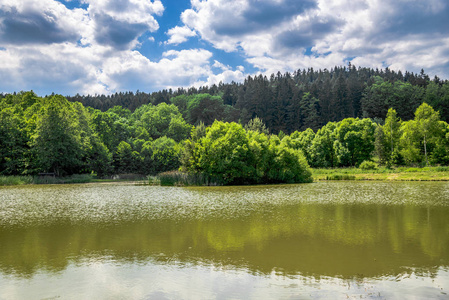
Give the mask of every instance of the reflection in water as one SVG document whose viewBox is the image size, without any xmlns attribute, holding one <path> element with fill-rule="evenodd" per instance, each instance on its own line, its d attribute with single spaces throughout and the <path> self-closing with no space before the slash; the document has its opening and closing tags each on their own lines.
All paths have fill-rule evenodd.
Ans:
<svg viewBox="0 0 449 300">
<path fill-rule="evenodd" d="M 47 279 L 58 275 L 66 284 L 84 272 L 90 280 L 98 281 L 98 270 L 109 281 L 119 280 L 132 282 L 150 272 L 164 279 L 169 274 L 187 282 L 189 278 L 197 278 L 196 286 L 202 286 L 214 276 L 227 278 L 220 288 L 229 289 L 228 297 L 243 298 L 248 291 L 240 284 L 246 280 L 255 287 L 267 280 L 272 288 L 278 284 L 285 295 L 273 294 L 269 298 L 281 298 L 295 292 L 315 298 L 326 297 L 326 289 L 334 290 L 352 282 L 351 292 L 361 289 L 363 296 L 378 292 L 384 295 L 390 294 L 388 281 L 393 279 L 405 283 L 417 275 L 434 280 L 422 290 L 440 296 L 447 292 L 449 257 L 449 184 L 439 183 L 324 182 L 303 185 L 196 188 L 179 188 L 95 185 L 12 187 L 0 188 L 0 288 L 16 286 L 11 281 L 29 280 L 38 288 L 49 284 Z M 171 298 L 194 298 L 199 290 L 175 294 L 153 288 L 152 292 Z M 167 282 L 153 282 L 170 290 L 180 287 Z M 135 287 L 140 284 L 138 280 L 130 284 Z M 151 296 L 146 292 L 135 297 Z"/>
</svg>

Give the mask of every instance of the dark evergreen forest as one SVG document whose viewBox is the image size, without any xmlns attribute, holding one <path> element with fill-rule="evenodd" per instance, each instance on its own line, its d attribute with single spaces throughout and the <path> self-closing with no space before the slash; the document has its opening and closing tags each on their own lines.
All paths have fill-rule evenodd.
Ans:
<svg viewBox="0 0 449 300">
<path fill-rule="evenodd" d="M 407 72 L 403 73 L 385 69 L 357 68 L 351 65 L 347 67 L 336 67 L 329 70 L 315 70 L 311 68 L 307 70 L 299 70 L 293 73 L 273 74 L 269 78 L 261 75 L 247 78 L 243 83 L 231 83 L 195 88 L 159 91 L 154 93 L 136 92 L 117 93 L 110 95 L 81 96 L 79 95 L 66 97 L 69 101 L 80 102 L 85 106 L 105 111 L 115 106 L 121 106 L 133 111 L 144 104 L 174 103 L 186 117 L 188 107 L 181 107 L 186 101 L 180 98 L 203 94 L 221 97 L 221 103 L 207 99 L 201 104 L 206 112 L 187 121 L 193 124 L 201 121 L 210 125 L 214 119 L 238 122 L 245 124 L 250 120 L 258 116 L 272 133 L 302 131 L 308 128 L 316 130 L 332 121 L 340 121 L 346 118 L 371 118 L 378 122 L 385 118 L 389 108 L 394 108 L 403 120 L 413 119 L 415 110 L 425 101 L 439 112 L 442 120 L 449 121 L 449 82 L 435 77 L 431 80 L 423 70 L 418 74 Z"/>
</svg>

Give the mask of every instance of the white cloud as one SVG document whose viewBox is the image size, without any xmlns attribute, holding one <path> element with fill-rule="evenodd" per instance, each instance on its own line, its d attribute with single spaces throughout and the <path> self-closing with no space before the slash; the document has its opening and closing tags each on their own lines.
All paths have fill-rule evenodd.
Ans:
<svg viewBox="0 0 449 300">
<path fill-rule="evenodd" d="M 181 44 L 193 35 L 217 49 L 243 56 L 247 63 L 267 74 L 306 68 L 330 68 L 336 65 L 345 65 L 349 59 L 354 65 L 378 68 L 388 66 L 392 69 L 418 72 L 422 67 L 431 77 L 435 74 L 443 78 L 449 78 L 449 3 L 444 0 L 421 1 L 417 0 L 363 0 L 359 1 L 345 0 L 192 0 L 190 9 L 185 10 L 181 16 L 182 25 L 169 29 L 166 33 L 169 39 L 164 43 L 148 35 L 160 29 L 156 16 L 163 15 L 164 7 L 160 0 L 81 0 L 88 8 L 69 9 L 63 4 L 54 0 L 0 0 L 0 93 L 31 89 L 43 93 L 59 92 L 65 94 L 86 93 L 110 93 L 121 90 L 153 90 L 245 80 L 245 67 L 224 65 L 209 51 L 202 49 L 170 50 L 171 46 Z M 134 49 L 141 49 L 139 39 L 142 44 L 153 42 L 166 50 L 160 58 L 150 59 Z"/>
<path fill-rule="evenodd" d="M 77 41 L 88 28 L 89 23 L 84 10 L 80 9 L 69 10 L 61 3 L 51 0 L 43 0 L 39 1 L 33 0 L 14 1 L 4 0 L 0 4 L 0 43 L 4 46 L 12 44 L 16 45 L 31 44 L 49 44 L 70 41 Z"/>
<path fill-rule="evenodd" d="M 93 31 L 90 36 L 98 43 L 105 45 L 109 45 L 119 49 L 131 49 L 137 46 L 137 38 L 147 31 L 153 32 L 159 29 L 159 25 L 153 15 L 161 15 L 165 9 L 159 0 L 153 2 L 145 0 L 85 0 L 89 5 L 87 10 L 89 15 L 93 21 Z"/>
<path fill-rule="evenodd" d="M 189 85 L 210 74 L 209 60 L 212 54 L 204 50 L 187 50 L 166 52 L 160 61 L 151 61 L 137 51 L 128 50 L 137 45 L 137 39 L 143 32 L 158 30 L 158 25 L 153 16 L 162 14 L 164 9 L 160 1 L 129 0 L 117 1 L 84 1 L 89 5 L 87 9 L 69 9 L 59 2 L 48 0 L 40 0 L 8 1 L 4 0 L 0 5 L 0 40 L 2 44 L 0 51 L 0 77 L 2 84 L 2 92 L 26 89 L 33 89 L 42 93 L 60 92 L 66 94 L 82 93 L 87 94 L 111 93 L 120 90 L 138 89 L 151 91 L 164 88 L 168 85 Z M 14 38 L 14 29 L 36 24 L 40 26 L 35 31 L 42 34 L 34 37 L 33 43 L 28 42 L 29 32 L 19 31 Z"/>
<path fill-rule="evenodd" d="M 209 63 L 212 53 L 203 49 L 181 50 L 180 51 L 170 50 L 163 54 L 164 58 L 157 62 L 153 62 L 137 51 L 127 52 L 123 52 L 119 55 L 105 61 L 102 67 L 103 72 L 101 77 L 103 82 L 107 85 L 110 90 L 138 89 L 145 90 L 157 90 L 165 88 L 169 88 L 186 87 L 190 86 L 203 77 L 207 77 L 211 73 Z"/>
<path fill-rule="evenodd" d="M 215 59 L 213 66 L 213 67 L 223 70 L 221 71 L 225 71 L 230 70 L 231 67 L 227 65 L 225 65 L 222 63 L 216 60 Z"/>
<path fill-rule="evenodd" d="M 181 18 L 185 25 L 199 33 L 200 38 L 209 42 L 216 48 L 229 52 L 243 52 L 248 62 L 266 72 L 291 71 L 300 68 L 330 68 L 336 65 L 345 65 L 349 59 L 355 64 L 370 67 L 381 67 L 390 66 L 416 72 L 423 68 L 430 74 L 439 72 L 439 76 L 449 78 L 449 71 L 440 67 L 449 65 L 449 46 L 446 41 L 449 31 L 449 2 L 442 0 L 423 1 L 417 0 L 403 0 L 399 1 L 375 0 L 352 1 L 348 0 L 329 0 L 303 1 L 303 5 L 298 5 L 301 1 L 281 0 L 277 1 L 253 0 L 228 1 L 224 0 L 193 0 L 192 8 L 183 12 Z"/>
<path fill-rule="evenodd" d="M 234 71 L 230 70 L 226 70 L 221 73 L 217 74 L 210 74 L 207 79 L 206 81 L 195 82 L 194 86 L 212 86 L 213 84 L 218 85 L 220 82 L 225 83 L 229 83 L 233 81 L 236 82 L 243 82 L 246 76 L 241 70 L 236 70 Z"/>
<path fill-rule="evenodd" d="M 176 27 L 169 29 L 167 33 L 170 37 L 166 44 L 173 44 L 177 45 L 186 41 L 187 41 L 189 37 L 191 37 L 196 36 L 196 35 L 195 31 L 191 30 L 186 26 L 181 27 L 177 26 Z"/>
</svg>

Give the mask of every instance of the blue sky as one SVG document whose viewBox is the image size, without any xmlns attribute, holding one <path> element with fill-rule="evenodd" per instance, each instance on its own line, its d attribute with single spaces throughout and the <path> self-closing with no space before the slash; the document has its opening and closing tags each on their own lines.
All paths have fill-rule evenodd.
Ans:
<svg viewBox="0 0 449 300">
<path fill-rule="evenodd" d="M 40 95 L 59 93 L 64 95 L 85 94 L 107 94 L 123 91 L 157 91 L 162 89 L 216 84 L 220 82 L 243 81 L 248 75 L 277 73 L 307 68 L 322 69 L 345 65 L 349 62 L 357 66 L 419 72 L 422 68 L 431 76 L 449 79 L 449 1 L 445 0 L 251 0 L 152 0 L 0 0 L 0 92 L 11 92 L 23 90 L 33 90 Z"/>
</svg>

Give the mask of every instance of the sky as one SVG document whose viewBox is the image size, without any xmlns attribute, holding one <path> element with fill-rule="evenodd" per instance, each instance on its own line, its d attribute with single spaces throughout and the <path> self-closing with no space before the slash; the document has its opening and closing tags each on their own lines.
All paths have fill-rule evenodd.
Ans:
<svg viewBox="0 0 449 300">
<path fill-rule="evenodd" d="M 0 92 L 7 93 L 24 90 L 33 90 L 40 96 L 54 93 L 66 95 L 85 94 L 109 94 L 122 91 L 135 91 L 150 92 L 171 88 L 209 85 L 234 81 L 241 82 L 249 75 L 291 72 L 306 68 L 323 69 L 352 64 L 358 67 L 384 68 L 419 73 L 422 68 L 432 78 L 436 75 L 443 79 L 449 79 L 449 0 L 205 0 L 0 0 Z"/>
</svg>

